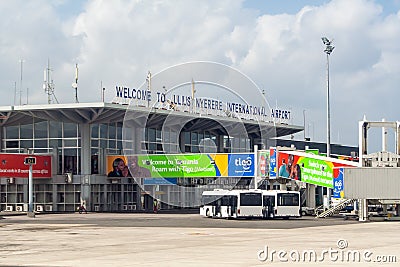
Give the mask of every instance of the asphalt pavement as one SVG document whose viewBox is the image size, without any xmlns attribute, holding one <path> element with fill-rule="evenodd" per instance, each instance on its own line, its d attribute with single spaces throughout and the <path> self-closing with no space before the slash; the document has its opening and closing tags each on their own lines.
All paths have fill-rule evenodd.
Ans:
<svg viewBox="0 0 400 267">
<path fill-rule="evenodd" d="M 400 222 L 370 222 L 364 223 L 340 218 L 316 219 L 312 217 L 284 220 L 231 220 L 204 218 L 197 214 L 172 214 L 168 213 L 154 214 L 137 213 L 133 214 L 95 213 L 82 214 L 72 213 L 68 214 L 44 214 L 31 218 L 25 216 L 4 216 L 0 221 L 0 266 L 169 266 L 286 266 L 290 264 L 324 266 L 353 266 L 355 261 L 341 256 L 349 254 L 360 255 L 358 266 L 396 266 L 400 260 Z M 382 263 L 382 259 L 392 262 Z M 305 251 L 307 257 L 301 258 Z"/>
</svg>

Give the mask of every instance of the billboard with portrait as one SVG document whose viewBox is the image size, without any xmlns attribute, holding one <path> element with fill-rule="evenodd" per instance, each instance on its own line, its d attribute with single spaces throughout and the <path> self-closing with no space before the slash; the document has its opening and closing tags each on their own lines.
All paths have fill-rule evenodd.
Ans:
<svg viewBox="0 0 400 267">
<path fill-rule="evenodd" d="M 269 177 L 270 158 L 269 155 L 270 155 L 270 151 L 268 150 L 260 150 L 262 151 L 258 151 L 258 177 L 263 177 L 261 178 Z"/>
</svg>

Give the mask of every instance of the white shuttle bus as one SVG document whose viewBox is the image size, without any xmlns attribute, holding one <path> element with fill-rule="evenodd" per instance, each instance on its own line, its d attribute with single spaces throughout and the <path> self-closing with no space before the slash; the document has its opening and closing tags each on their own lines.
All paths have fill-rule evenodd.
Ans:
<svg viewBox="0 0 400 267">
<path fill-rule="evenodd" d="M 300 197 L 300 193 L 296 191 L 270 190 L 260 190 L 256 189 L 244 190 L 230 190 L 216 189 L 212 191 L 204 191 L 202 195 L 202 204 L 200 208 L 200 215 L 207 217 L 230 218 L 249 218 L 253 217 L 266 218 L 283 218 L 287 219 L 291 217 L 301 217 Z"/>
<path fill-rule="evenodd" d="M 287 219 L 291 217 L 300 217 L 301 215 L 300 197 L 300 193 L 296 191 L 272 190 L 263 190 L 263 218 L 283 218 Z"/>
<path fill-rule="evenodd" d="M 201 204 L 200 209 L 200 215 L 204 216 L 205 217 L 228 217 L 228 206 L 229 208 L 228 201 L 229 197 L 228 199 L 229 190 L 217 189 L 212 190 L 214 191 L 204 191 L 202 194 Z"/>
<path fill-rule="evenodd" d="M 202 195 L 202 204 L 200 208 L 200 215 L 207 217 L 234 218 L 247 217 L 263 217 L 262 190 L 226 190 L 216 189 L 212 191 L 204 191 Z"/>
</svg>

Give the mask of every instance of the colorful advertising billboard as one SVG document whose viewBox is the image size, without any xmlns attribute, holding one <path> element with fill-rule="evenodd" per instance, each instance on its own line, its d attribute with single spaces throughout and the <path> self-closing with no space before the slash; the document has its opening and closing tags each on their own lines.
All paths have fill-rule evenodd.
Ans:
<svg viewBox="0 0 400 267">
<path fill-rule="evenodd" d="M 288 178 L 301 181 L 312 184 L 332 188 L 334 188 L 333 180 L 334 174 L 334 168 L 339 167 L 348 167 L 357 166 L 358 163 L 319 156 L 301 152 L 286 151 L 278 153 L 278 173 L 279 177 Z"/>
<path fill-rule="evenodd" d="M 269 156 L 270 152 L 268 151 L 258 151 L 258 177 L 262 177 L 264 178 L 269 176 Z"/>
<path fill-rule="evenodd" d="M 277 164 L 276 159 L 277 161 L 276 154 L 276 148 L 270 148 L 270 156 L 269 173 L 269 178 L 271 179 L 275 179 L 277 176 Z"/>
<path fill-rule="evenodd" d="M 24 164 L 26 158 L 35 158 L 36 164 L 32 164 L 32 178 L 52 178 L 51 167 L 51 156 L 47 155 L 42 155 L 20 154 L 12 154 L 0 153 L 0 177 L 29 178 L 29 165 Z"/>
<path fill-rule="evenodd" d="M 333 191 L 333 197 L 336 198 L 344 198 L 344 183 L 343 179 L 344 175 L 344 168 L 335 168 L 334 171 L 334 177 L 333 181 L 334 186 Z"/>
<path fill-rule="evenodd" d="M 254 176 L 254 154 L 248 153 L 237 153 L 233 154 L 173 154 L 118 156 L 116 155 L 107 157 L 107 170 L 108 177 L 135 177 L 144 178 L 148 177 L 155 178 L 197 177 L 249 177 Z"/>
</svg>

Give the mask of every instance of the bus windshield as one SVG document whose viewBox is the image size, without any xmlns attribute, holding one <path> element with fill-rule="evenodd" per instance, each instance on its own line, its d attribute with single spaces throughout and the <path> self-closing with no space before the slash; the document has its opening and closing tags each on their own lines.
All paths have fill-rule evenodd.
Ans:
<svg viewBox="0 0 400 267">
<path fill-rule="evenodd" d="M 261 206 L 262 204 L 262 197 L 261 193 L 241 193 L 240 196 L 240 205 L 243 206 Z"/>
<path fill-rule="evenodd" d="M 282 193 L 278 194 L 278 206 L 299 206 L 299 195 L 294 193 Z"/>
</svg>

